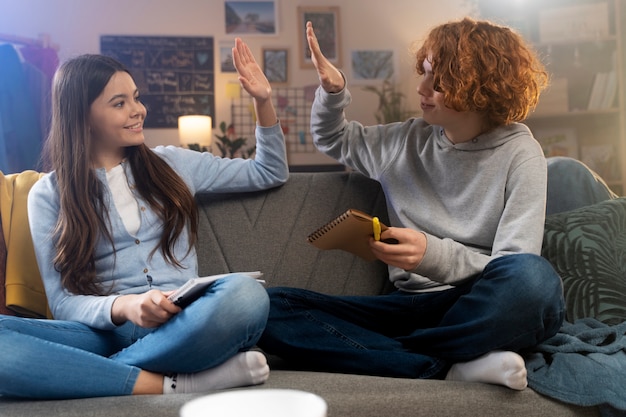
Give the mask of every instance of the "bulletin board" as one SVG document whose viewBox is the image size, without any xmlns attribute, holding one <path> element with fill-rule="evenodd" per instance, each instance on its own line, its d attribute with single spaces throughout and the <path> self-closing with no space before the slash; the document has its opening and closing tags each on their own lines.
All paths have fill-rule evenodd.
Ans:
<svg viewBox="0 0 626 417">
<path fill-rule="evenodd" d="M 214 69 L 214 42 L 212 37 L 127 36 L 103 35 L 100 39 L 101 53 L 114 58 L 126 65 L 132 74 L 140 92 L 141 99 L 148 110 L 148 116 L 143 127 L 154 128 L 176 128 L 179 115 L 199 114 L 212 116 L 215 122 Z"/>
<path fill-rule="evenodd" d="M 311 107 L 317 85 L 308 87 L 290 87 L 272 86 L 272 93 L 273 102 L 285 136 L 288 154 L 301 153 L 313 154 L 318 152 L 313 144 L 310 129 L 310 123 Z M 238 136 L 254 138 L 256 122 L 252 100 L 246 92 L 241 90 L 239 97 L 233 100 L 231 107 L 231 119 Z"/>
</svg>

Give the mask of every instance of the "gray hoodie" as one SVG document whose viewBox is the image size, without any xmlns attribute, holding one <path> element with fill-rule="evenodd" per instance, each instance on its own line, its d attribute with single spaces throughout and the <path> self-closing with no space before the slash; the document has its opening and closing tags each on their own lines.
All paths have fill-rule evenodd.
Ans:
<svg viewBox="0 0 626 417">
<path fill-rule="evenodd" d="M 346 120 L 343 109 L 349 105 L 351 97 L 347 89 L 331 95 L 318 87 L 311 115 L 311 128 L 315 144 L 319 150 L 351 168 L 381 183 L 386 196 L 391 225 L 423 231 L 427 238 L 427 249 L 422 261 L 412 272 L 389 266 L 390 278 L 397 288 L 408 291 L 430 291 L 447 289 L 481 273 L 489 261 L 499 256 L 516 253 L 540 254 L 545 216 L 547 177 L 546 161 L 540 146 L 525 125 L 517 123 L 497 128 L 468 142 L 455 144 L 448 140 L 441 126 L 430 125 L 420 118 L 385 125 L 367 126 Z"/>
</svg>

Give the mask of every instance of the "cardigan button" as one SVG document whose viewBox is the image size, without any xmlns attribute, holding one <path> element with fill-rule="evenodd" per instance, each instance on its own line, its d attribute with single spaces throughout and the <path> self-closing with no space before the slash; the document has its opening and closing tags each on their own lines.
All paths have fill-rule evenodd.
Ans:
<svg viewBox="0 0 626 417">
<path fill-rule="evenodd" d="M 140 240 L 138 239 L 136 239 L 135 242 L 137 245 L 140 244 Z"/>
</svg>

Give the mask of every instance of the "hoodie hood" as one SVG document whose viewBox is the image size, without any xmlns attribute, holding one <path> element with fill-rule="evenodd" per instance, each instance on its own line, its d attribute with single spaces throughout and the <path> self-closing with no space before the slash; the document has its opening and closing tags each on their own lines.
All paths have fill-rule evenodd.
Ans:
<svg viewBox="0 0 626 417">
<path fill-rule="evenodd" d="M 480 135 L 469 141 L 457 144 L 452 143 L 446 136 L 443 128 L 439 126 L 433 126 L 434 134 L 438 145 L 442 148 L 451 148 L 466 151 L 476 151 L 495 148 L 519 137 L 524 137 L 526 141 L 528 135 L 533 136 L 530 130 L 526 125 L 519 123 L 513 123 L 508 125 L 498 127 Z"/>
</svg>

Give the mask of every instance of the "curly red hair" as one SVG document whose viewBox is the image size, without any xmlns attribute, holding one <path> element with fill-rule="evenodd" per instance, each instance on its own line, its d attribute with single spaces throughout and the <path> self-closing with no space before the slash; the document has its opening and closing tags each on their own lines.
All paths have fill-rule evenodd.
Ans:
<svg viewBox="0 0 626 417">
<path fill-rule="evenodd" d="M 497 25 L 487 21 L 476 21 L 470 18 L 465 18 L 459 21 L 446 23 L 434 28 L 416 53 L 416 69 L 418 74 L 424 75 L 423 60 L 429 60 L 432 66 L 435 89 L 443 93 L 445 105 L 457 111 L 472 111 L 484 114 L 486 118 L 486 129 L 524 120 L 531 109 L 536 106 L 541 92 L 548 84 L 548 74 L 535 53 L 526 43 L 522 37 L 507 27 Z"/>
</svg>

